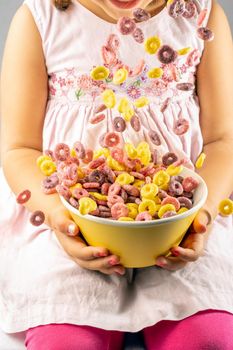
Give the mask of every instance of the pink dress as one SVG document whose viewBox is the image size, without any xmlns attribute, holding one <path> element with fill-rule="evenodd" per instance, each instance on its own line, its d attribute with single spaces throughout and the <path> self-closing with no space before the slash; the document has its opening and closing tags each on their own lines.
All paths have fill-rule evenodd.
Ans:
<svg viewBox="0 0 233 350">
<path fill-rule="evenodd" d="M 135 132 L 135 123 L 126 122 L 126 129 L 120 133 L 121 142 L 130 141 L 135 145 L 144 139 L 161 154 L 169 150 L 176 152 L 181 157 L 189 157 L 191 167 L 202 150 L 203 142 L 199 122 L 199 105 L 195 90 L 195 73 L 205 44 L 197 35 L 197 12 L 206 7 L 208 13 L 202 25 L 206 25 L 211 5 L 211 0 L 195 0 L 195 15 L 188 18 L 190 13 L 174 18 L 169 15 L 166 6 L 159 14 L 145 22 L 137 24 L 146 37 L 159 36 L 162 45 L 168 45 L 173 49 L 170 54 L 187 47 L 192 50 L 174 59 L 165 55 L 159 60 L 157 54 L 148 54 L 141 45 L 130 35 L 121 35 L 116 26 L 101 19 L 75 1 L 67 11 L 61 13 L 47 0 L 26 0 L 25 3 L 31 11 L 41 36 L 49 79 L 49 95 L 43 132 L 43 149 L 53 149 L 58 142 L 65 142 L 71 145 L 79 139 L 86 147 L 97 149 L 102 134 L 113 130 L 113 119 L 120 114 L 116 108 L 105 110 L 105 119 L 95 124 L 90 122 L 96 108 L 102 103 L 101 94 L 106 88 L 115 90 L 118 101 L 120 97 L 127 97 L 131 104 L 140 97 L 147 96 L 150 104 L 135 110 L 140 124 L 140 130 Z M 30 224 L 28 211 L 17 203 L 1 171 L 0 180 L 1 189 L 0 204 L 0 327 L 7 333 L 22 331 L 30 327 L 51 323 L 68 323 L 93 326 L 108 329 L 136 331 L 162 320 L 178 320 L 204 309 L 220 309 L 233 312 L 233 261 L 232 257 L 233 239 L 232 216 L 225 218 L 217 216 L 204 255 L 197 261 L 176 272 L 171 272 L 155 267 L 137 269 L 133 281 L 130 277 L 132 271 L 128 269 L 125 276 L 108 276 L 80 268 L 63 250 L 51 229 L 45 225 L 36 228 Z M 128 81 L 119 86 L 113 85 L 110 76 L 104 81 L 95 81 L 90 78 L 90 72 L 94 66 L 107 65 L 111 68 L 117 64 L 130 66 L 131 75 Z M 186 132 L 180 135 L 175 126 L 184 118 L 190 126 Z M 147 72 L 155 67 L 163 69 L 160 77 L 153 79 L 148 78 Z"/>
</svg>

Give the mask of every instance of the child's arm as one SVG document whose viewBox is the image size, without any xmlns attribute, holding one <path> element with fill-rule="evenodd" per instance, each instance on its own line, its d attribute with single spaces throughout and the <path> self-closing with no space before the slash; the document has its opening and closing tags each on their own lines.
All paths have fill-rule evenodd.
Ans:
<svg viewBox="0 0 233 350">
<path fill-rule="evenodd" d="M 68 254 L 83 267 L 103 272 L 109 274 L 117 270 L 124 272 L 123 267 L 118 266 L 113 267 L 108 260 L 115 258 L 118 265 L 119 259 L 111 255 L 96 259 L 99 253 L 109 254 L 105 248 L 87 247 L 80 237 L 71 237 L 67 236 L 69 224 L 74 224 L 68 212 L 62 205 L 57 194 L 51 195 L 42 194 L 41 181 L 43 177 L 36 164 L 36 160 L 41 153 L 42 147 L 42 133 L 47 101 L 47 75 L 40 35 L 28 7 L 24 5 L 17 12 L 13 20 L 9 31 L 4 54 L 1 77 L 1 104 L 2 126 L 2 160 L 4 173 L 13 192 L 16 194 L 28 188 L 32 193 L 31 199 L 25 205 L 30 211 L 41 210 L 45 213 L 46 223 L 54 229 L 60 242 Z M 77 226 L 74 234 L 78 232 Z"/>
<path fill-rule="evenodd" d="M 190 233 L 185 239 L 181 247 L 175 247 L 171 250 L 174 255 L 169 258 L 160 257 L 156 260 L 156 264 L 168 270 L 176 270 L 184 267 L 186 263 L 197 260 L 200 255 L 202 255 L 205 243 L 210 231 L 210 226 L 205 234 L 196 232 L 204 232 L 199 228 L 204 228 L 209 218 L 206 213 L 210 213 L 213 220 L 218 212 L 218 205 L 221 200 L 229 197 L 233 189 L 233 80 L 233 47 L 231 33 L 226 17 L 221 7 L 214 2 L 210 16 L 208 26 L 215 34 L 214 40 L 205 44 L 205 49 L 197 73 L 197 90 L 201 109 L 200 120 L 204 143 L 204 151 L 206 155 L 206 159 L 203 167 L 198 172 L 205 180 L 207 184 L 209 194 L 205 205 L 194 220 L 194 233 Z"/>
</svg>

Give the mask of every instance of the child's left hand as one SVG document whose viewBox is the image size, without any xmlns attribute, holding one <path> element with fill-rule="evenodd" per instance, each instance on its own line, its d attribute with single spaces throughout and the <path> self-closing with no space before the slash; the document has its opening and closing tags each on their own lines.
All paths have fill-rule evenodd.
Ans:
<svg viewBox="0 0 233 350">
<path fill-rule="evenodd" d="M 209 218 L 205 212 L 201 210 L 195 218 L 191 228 L 189 232 L 185 237 L 181 245 L 171 248 L 172 255 L 168 257 L 163 256 L 157 257 L 155 265 L 171 271 L 174 271 L 183 268 L 188 262 L 192 262 L 197 260 L 203 253 L 204 248 L 204 244 L 207 236 L 207 226 Z"/>
</svg>

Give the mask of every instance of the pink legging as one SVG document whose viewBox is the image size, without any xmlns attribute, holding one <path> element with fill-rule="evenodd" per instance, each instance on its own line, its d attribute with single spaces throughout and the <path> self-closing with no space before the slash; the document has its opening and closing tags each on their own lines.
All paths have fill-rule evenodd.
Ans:
<svg viewBox="0 0 233 350">
<path fill-rule="evenodd" d="M 145 344 L 147 350 L 182 350 L 186 349 L 191 350 L 233 350 L 233 314 L 223 311 L 205 310 L 179 321 L 162 321 L 154 325 L 143 330 Z M 50 324 L 29 329 L 26 333 L 25 345 L 28 350 L 121 350 L 123 345 L 124 333 L 116 331 L 108 331 L 92 327 L 67 324 Z"/>
</svg>

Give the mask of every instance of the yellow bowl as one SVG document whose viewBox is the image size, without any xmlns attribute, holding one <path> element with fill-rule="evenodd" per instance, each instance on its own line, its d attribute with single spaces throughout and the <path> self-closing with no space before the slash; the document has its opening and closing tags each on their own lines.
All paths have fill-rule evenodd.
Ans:
<svg viewBox="0 0 233 350">
<path fill-rule="evenodd" d="M 185 167 L 181 176 L 191 176 L 198 180 L 199 184 L 194 195 L 194 203 L 192 208 L 185 212 L 176 216 L 157 220 L 139 222 L 133 221 L 119 221 L 97 217 L 89 215 L 82 215 L 62 197 L 60 196 L 61 201 L 69 211 L 74 221 L 78 224 L 83 235 L 88 244 L 94 246 L 104 247 L 108 249 L 114 254 L 120 256 L 121 262 L 125 267 L 132 268 L 154 266 L 156 257 L 160 255 L 168 255 L 171 247 L 179 244 L 187 231 L 198 211 L 203 205 L 207 197 L 207 187 L 203 179 L 196 173 Z"/>
</svg>

